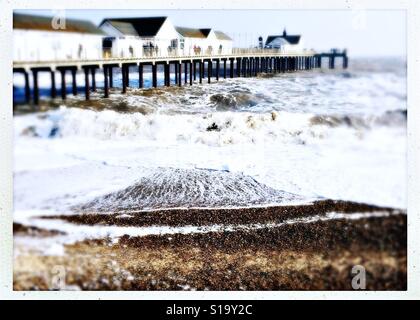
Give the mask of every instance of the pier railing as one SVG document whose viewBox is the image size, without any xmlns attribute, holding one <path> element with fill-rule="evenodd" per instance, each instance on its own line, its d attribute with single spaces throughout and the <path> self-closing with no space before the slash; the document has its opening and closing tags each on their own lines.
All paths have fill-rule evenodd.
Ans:
<svg viewBox="0 0 420 320">
<path fill-rule="evenodd" d="M 96 63 L 119 62 L 142 61 L 140 60 L 151 61 L 174 60 L 203 59 L 234 58 L 248 56 L 269 56 L 267 55 L 276 56 L 288 55 L 299 56 L 308 56 L 317 54 L 312 50 L 291 50 L 271 49 L 249 48 L 232 48 L 231 50 L 223 49 L 225 50 L 208 53 L 207 51 L 195 52 L 191 54 L 184 54 L 179 50 L 166 51 L 154 50 L 144 51 L 142 56 L 115 57 L 108 54 L 99 59 L 80 59 L 52 60 L 29 60 L 25 61 L 21 60 L 13 62 L 14 67 L 18 67 L 28 65 L 34 66 L 41 65 L 49 65 L 73 63 L 79 64 Z"/>
</svg>

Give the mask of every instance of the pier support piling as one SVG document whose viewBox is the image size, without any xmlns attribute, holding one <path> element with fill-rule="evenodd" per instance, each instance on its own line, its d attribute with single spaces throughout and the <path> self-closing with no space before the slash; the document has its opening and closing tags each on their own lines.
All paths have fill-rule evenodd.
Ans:
<svg viewBox="0 0 420 320">
<path fill-rule="evenodd" d="M 237 58 L 236 62 L 237 76 L 240 77 L 241 75 L 241 58 Z"/>
<path fill-rule="evenodd" d="M 219 81 L 219 77 L 220 65 L 220 59 L 217 59 L 216 62 L 216 81 Z"/>
<path fill-rule="evenodd" d="M 169 63 L 165 63 L 164 66 L 164 85 L 168 87 L 170 86 L 170 65 Z"/>
<path fill-rule="evenodd" d="M 227 73 L 227 59 L 224 59 L 223 62 L 223 78 L 226 79 Z"/>
<path fill-rule="evenodd" d="M 180 61 L 178 64 L 177 62 L 178 68 L 178 86 L 182 86 L 182 64 Z"/>
<path fill-rule="evenodd" d="M 89 70 L 88 68 L 84 68 L 85 80 L 85 99 L 88 100 L 90 99 L 90 95 L 89 80 Z"/>
<path fill-rule="evenodd" d="M 113 68 L 111 65 L 109 68 L 109 87 L 112 88 L 113 88 Z"/>
<path fill-rule="evenodd" d="M 193 82 L 193 61 L 190 61 L 189 64 L 189 78 L 190 86 L 192 86 Z"/>
<path fill-rule="evenodd" d="M 104 80 L 104 98 L 108 98 L 109 96 L 109 88 L 108 79 L 109 81 L 108 72 L 109 70 L 107 66 L 103 66 Z"/>
<path fill-rule="evenodd" d="M 35 105 L 38 105 L 39 103 L 39 96 L 38 79 L 38 72 L 37 70 L 33 70 L 33 101 Z"/>
<path fill-rule="evenodd" d="M 72 93 L 75 97 L 77 94 L 77 90 L 76 73 L 76 68 L 72 68 L 74 69 L 71 69 L 72 79 Z"/>
<path fill-rule="evenodd" d="M 139 82 L 138 87 L 141 88 L 143 88 L 144 83 L 143 76 L 143 64 L 141 63 L 140 62 L 138 68 Z"/>
<path fill-rule="evenodd" d="M 204 62 L 203 61 L 199 61 L 199 81 L 200 85 L 202 83 L 203 73 L 203 68 L 204 70 L 203 66 Z"/>
<path fill-rule="evenodd" d="M 155 62 L 153 65 L 152 63 L 152 84 L 153 88 L 157 88 L 157 66 Z"/>
<path fill-rule="evenodd" d="M 92 67 L 91 69 L 92 83 L 92 91 L 96 91 L 96 68 Z"/>
<path fill-rule="evenodd" d="M 210 60 L 208 60 L 207 65 L 207 73 L 208 81 L 209 85 L 211 83 L 212 69 L 212 61 Z"/>
<path fill-rule="evenodd" d="M 50 72 L 51 80 L 51 97 L 52 99 L 56 98 L 56 91 L 55 76 L 55 72 L 51 70 Z M 29 91 L 29 86 L 28 89 Z"/>
<path fill-rule="evenodd" d="M 65 100 L 66 98 L 66 84 L 65 73 L 65 69 L 61 69 L 60 71 L 61 75 L 61 96 L 62 100 Z"/>
<path fill-rule="evenodd" d="M 230 71 L 229 69 L 230 74 L 230 78 L 233 78 L 234 76 L 234 59 L 230 59 Z"/>
<path fill-rule="evenodd" d="M 184 84 L 186 85 L 188 81 L 188 71 L 187 62 L 184 62 Z"/>
<path fill-rule="evenodd" d="M 347 69 L 348 67 L 348 59 L 347 55 L 344 55 L 343 58 L 343 69 Z"/>
<path fill-rule="evenodd" d="M 124 65 L 123 64 L 121 69 L 122 79 L 122 93 L 124 93 L 125 94 L 127 90 L 126 91 L 127 87 L 127 78 L 126 80 L 127 75 L 126 68 L 128 68 Z"/>
<path fill-rule="evenodd" d="M 23 71 L 25 86 L 25 103 L 29 104 L 30 102 L 30 88 L 29 79 L 29 75 L 27 71 Z"/>
</svg>

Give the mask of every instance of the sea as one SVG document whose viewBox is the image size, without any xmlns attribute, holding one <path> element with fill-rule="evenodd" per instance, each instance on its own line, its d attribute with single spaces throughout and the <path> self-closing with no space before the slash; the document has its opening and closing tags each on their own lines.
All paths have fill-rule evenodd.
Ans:
<svg viewBox="0 0 420 320">
<path fill-rule="evenodd" d="M 407 205 L 406 167 L 407 147 L 407 105 L 406 60 L 398 58 L 350 58 L 349 68 L 330 70 L 326 68 L 280 74 L 262 74 L 257 77 L 226 79 L 221 78 L 208 84 L 205 77 L 202 85 L 188 86 L 150 89 L 151 71 L 145 67 L 145 89 L 138 89 L 138 74 L 135 68 L 130 69 L 130 87 L 126 95 L 121 93 L 121 73 L 114 73 L 114 86 L 109 99 L 101 99 L 103 79 L 98 71 L 97 80 L 98 92 L 92 94 L 92 101 L 83 101 L 83 75 L 78 73 L 79 95 L 73 99 L 69 86 L 67 100 L 54 107 L 35 112 L 15 112 L 14 119 L 14 221 L 21 221 L 35 215 L 56 214 L 70 214 L 82 210 L 92 210 L 96 212 L 135 211 L 174 208 L 249 207 L 306 203 L 318 199 L 333 199 L 360 202 L 380 206 L 405 209 Z M 50 83 L 49 74 L 40 74 L 41 99 L 48 99 Z M 16 101 L 23 98 L 23 79 L 16 74 L 14 80 L 14 96 Z M 163 73 L 158 73 L 159 86 L 163 85 Z"/>
</svg>

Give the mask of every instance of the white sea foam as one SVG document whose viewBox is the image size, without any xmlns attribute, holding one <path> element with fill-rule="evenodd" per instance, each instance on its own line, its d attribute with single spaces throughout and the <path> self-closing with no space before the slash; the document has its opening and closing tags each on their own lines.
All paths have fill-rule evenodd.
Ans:
<svg viewBox="0 0 420 320">
<path fill-rule="evenodd" d="M 288 74 L 266 79 L 231 79 L 215 84 L 172 89 L 156 95 L 113 95 L 112 100 L 125 102 L 131 108 L 129 114 L 108 110 L 98 111 L 66 107 L 41 113 L 15 116 L 14 182 L 15 208 L 19 210 L 51 209 L 64 213 L 72 207 L 108 193 L 124 189 L 154 170 L 161 168 L 206 169 L 223 170 L 252 177 L 259 183 L 274 189 L 300 195 L 305 201 L 319 197 L 357 201 L 402 208 L 406 208 L 406 107 L 405 74 L 402 67 L 391 69 L 387 63 L 388 69 L 351 69 L 345 72 L 310 72 L 298 74 Z M 146 105 L 149 112 L 139 112 Z"/>
</svg>

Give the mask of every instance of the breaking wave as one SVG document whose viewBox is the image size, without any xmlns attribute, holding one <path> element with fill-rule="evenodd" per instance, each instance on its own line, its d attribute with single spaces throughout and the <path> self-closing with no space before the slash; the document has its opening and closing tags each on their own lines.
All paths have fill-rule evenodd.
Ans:
<svg viewBox="0 0 420 320">
<path fill-rule="evenodd" d="M 236 207 L 286 203 L 294 201 L 303 201 L 303 197 L 287 192 L 276 190 L 258 182 L 251 177 L 243 174 L 217 170 L 199 169 L 160 168 L 152 170 L 133 185 L 123 190 L 102 196 L 80 207 L 84 211 L 116 212 L 138 210 L 199 207 L 204 208 L 213 207 Z"/>
<path fill-rule="evenodd" d="M 100 139 L 100 140 L 127 139 L 139 141 L 153 141 L 166 143 L 185 142 L 220 146 L 230 144 L 268 142 L 278 140 L 295 143 L 310 143 L 315 140 L 333 138 L 337 129 L 346 130 L 347 136 L 360 138 L 361 134 L 373 128 L 382 126 L 400 128 L 405 128 L 407 115 L 405 110 L 388 111 L 379 115 L 320 115 L 271 111 L 270 113 L 228 112 L 186 115 L 186 114 L 171 115 L 155 113 L 145 115 L 141 113 L 122 113 L 110 110 L 98 111 L 61 107 L 60 109 L 37 115 L 22 116 L 15 120 L 15 126 L 16 134 L 20 136 L 29 136 L 41 138 L 59 138 L 78 137 Z"/>
</svg>

